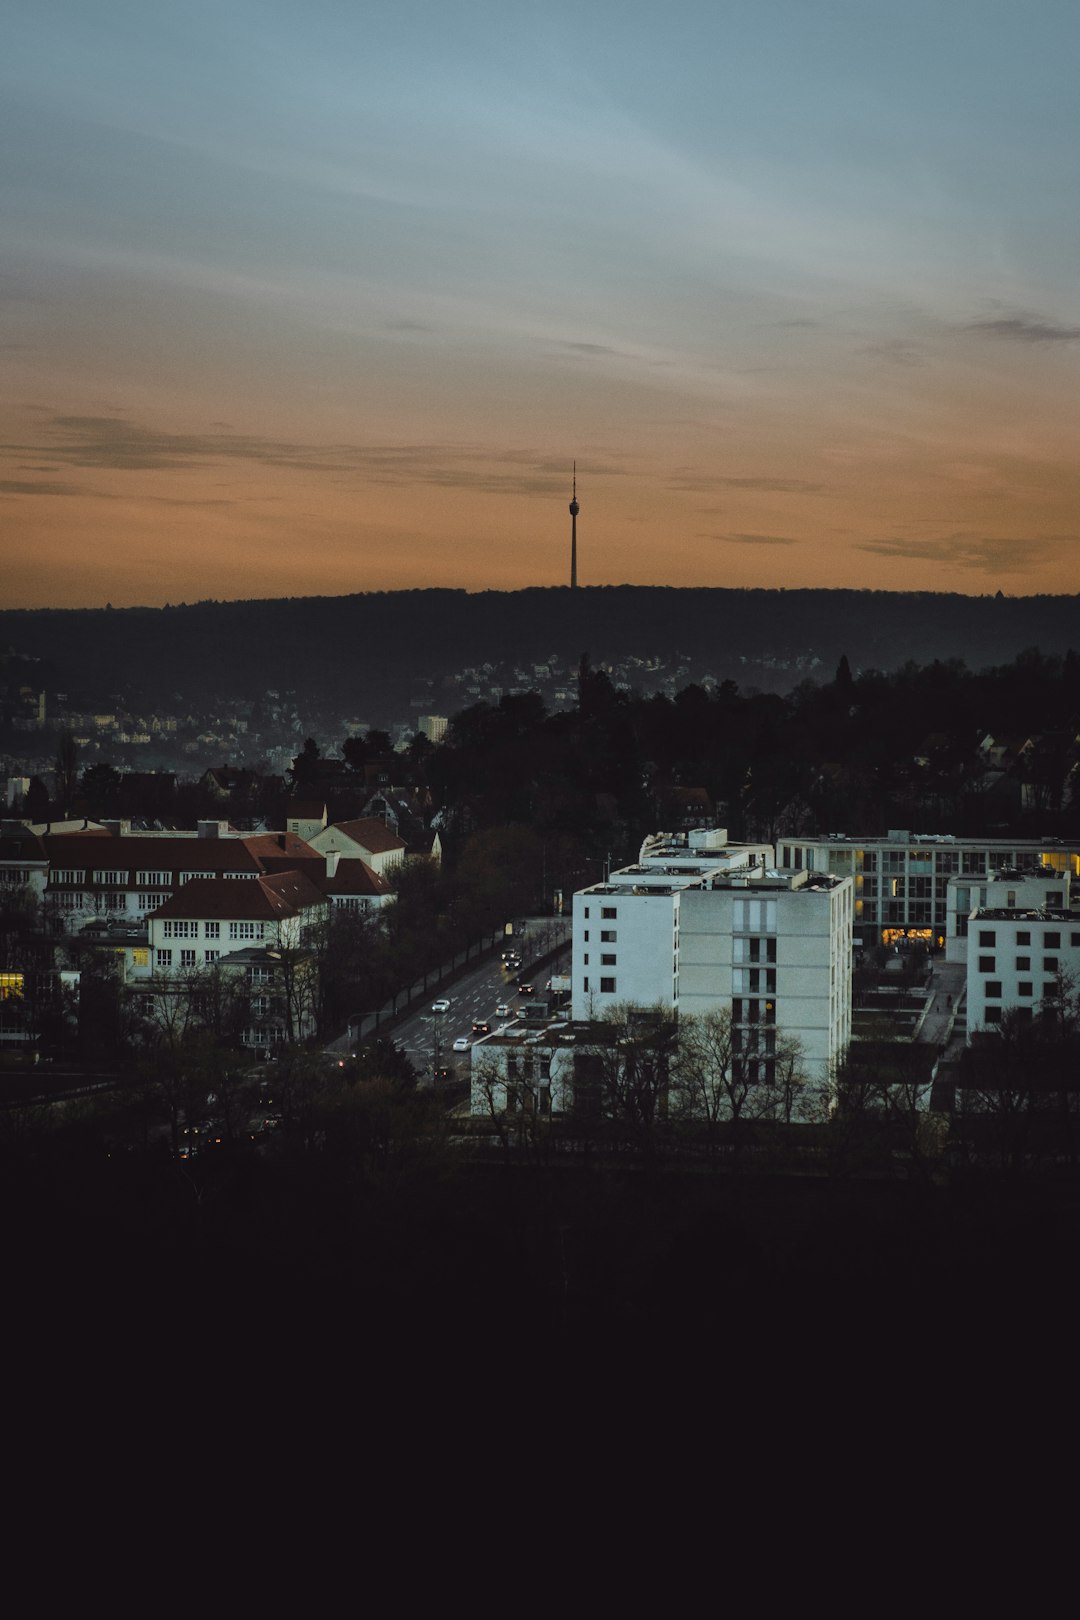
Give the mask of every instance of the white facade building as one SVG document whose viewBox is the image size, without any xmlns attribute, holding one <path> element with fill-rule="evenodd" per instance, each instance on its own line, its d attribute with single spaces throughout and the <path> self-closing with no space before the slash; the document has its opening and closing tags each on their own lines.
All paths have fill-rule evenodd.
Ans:
<svg viewBox="0 0 1080 1620">
<path fill-rule="evenodd" d="M 770 847 L 728 845 L 722 831 L 647 840 L 637 865 L 612 873 L 608 881 L 575 894 L 573 914 L 572 1012 L 575 1020 L 595 1019 L 626 1003 L 692 1015 L 730 1007 L 746 1061 L 768 1066 L 780 1037 L 799 1040 L 808 1069 L 822 1079 L 841 1058 L 851 1033 L 851 953 L 855 885 L 850 877 L 773 869 Z"/>
<path fill-rule="evenodd" d="M 1080 913 L 1063 909 L 1028 911 L 1017 908 L 977 909 L 970 919 L 967 937 L 967 1036 L 999 1024 L 1007 1010 L 1034 1017 L 1044 1000 L 1054 1003 L 1060 991 L 1063 976 L 1075 984 L 1080 978 Z"/>
<path fill-rule="evenodd" d="M 988 876 L 985 882 L 974 882 L 968 877 L 950 880 L 948 887 L 946 954 L 947 960 L 966 964 L 968 957 L 968 937 L 971 917 L 978 910 L 1018 910 L 1026 912 L 1069 909 L 1073 885 L 1071 872 L 1042 867 L 1025 871 L 1003 869 Z"/>
<path fill-rule="evenodd" d="M 864 944 L 893 943 L 902 938 L 915 939 L 942 949 L 946 944 L 949 882 L 954 878 L 968 878 L 978 884 L 1000 869 L 1048 868 L 1051 872 L 1080 874 L 1080 851 L 1059 841 L 921 834 L 895 828 L 882 837 L 858 838 L 846 834 L 782 838 L 777 849 L 782 868 L 805 868 L 811 872 L 852 877 L 854 885 L 855 939 Z"/>
</svg>

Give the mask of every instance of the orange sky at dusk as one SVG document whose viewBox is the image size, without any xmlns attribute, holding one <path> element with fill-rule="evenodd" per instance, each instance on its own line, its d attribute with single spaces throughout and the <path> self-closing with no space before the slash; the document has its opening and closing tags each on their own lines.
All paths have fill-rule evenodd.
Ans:
<svg viewBox="0 0 1080 1620">
<path fill-rule="evenodd" d="M 570 465 L 578 459 L 579 582 L 1073 593 L 1080 519 L 1080 299 L 1075 282 L 1078 187 L 1064 140 L 1074 101 L 1050 54 L 1019 73 L 1005 115 L 985 94 L 1017 44 L 1002 26 L 973 51 L 950 33 L 923 54 L 934 8 L 882 6 L 894 34 L 892 57 L 844 35 L 786 40 L 802 13 L 776 0 L 726 37 L 710 39 L 710 11 L 675 5 L 734 72 L 725 98 L 691 51 L 633 37 L 566 69 L 573 10 L 556 5 L 544 26 L 519 20 L 512 59 L 439 31 L 438 8 L 404 6 L 427 21 L 430 49 L 402 57 L 392 18 L 359 48 L 345 9 L 326 4 L 312 30 L 245 44 L 242 4 L 226 24 L 200 3 L 191 8 L 192 35 L 122 32 L 135 11 L 116 0 L 114 36 L 60 1 L 20 24 L 0 134 L 12 166 L 10 222 L 0 268 L 1 604 L 9 607 L 122 605 L 439 586 L 506 589 L 568 582 Z M 1046 2 L 1062 43 L 1080 43 L 1070 9 Z"/>
</svg>

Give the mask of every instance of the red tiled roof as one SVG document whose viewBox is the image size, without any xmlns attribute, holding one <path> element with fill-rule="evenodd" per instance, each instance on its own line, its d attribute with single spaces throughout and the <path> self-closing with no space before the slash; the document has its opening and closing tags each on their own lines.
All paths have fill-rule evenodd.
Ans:
<svg viewBox="0 0 1080 1620">
<path fill-rule="evenodd" d="M 243 842 L 261 864 L 269 857 L 276 861 L 283 857 L 294 858 L 316 858 L 321 862 L 322 858 L 306 841 L 293 832 L 254 834 L 244 838 Z"/>
<path fill-rule="evenodd" d="M 309 880 L 296 872 L 273 877 L 261 877 L 253 881 L 245 879 L 193 879 L 174 894 L 150 915 L 155 918 L 270 920 L 292 917 L 312 906 L 324 903 L 324 897 Z"/>
<path fill-rule="evenodd" d="M 323 892 L 330 895 L 384 895 L 391 892 L 391 887 L 381 876 L 360 859 L 343 857 L 339 862 L 334 877 L 329 878 L 324 875 L 318 883 Z"/>
<path fill-rule="evenodd" d="M 361 847 L 373 854 L 394 852 L 404 850 L 405 842 L 379 818 L 361 818 L 361 819 L 331 824 L 327 832 L 338 831 Z"/>
</svg>

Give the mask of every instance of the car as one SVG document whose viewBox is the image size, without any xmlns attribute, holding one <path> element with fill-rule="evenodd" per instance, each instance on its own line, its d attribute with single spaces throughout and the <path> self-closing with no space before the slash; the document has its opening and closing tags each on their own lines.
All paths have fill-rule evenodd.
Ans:
<svg viewBox="0 0 1080 1620">
<path fill-rule="evenodd" d="M 532 983 L 520 982 L 518 986 L 519 992 L 524 996 L 532 996 L 535 992 L 535 988 Z"/>
<path fill-rule="evenodd" d="M 451 1071 L 449 1067 L 442 1065 L 433 1068 L 432 1073 L 432 1077 L 435 1082 L 443 1080 L 448 1080 L 451 1076 Z"/>
<path fill-rule="evenodd" d="M 479 1035 L 485 1035 L 489 1033 L 491 1028 L 490 1023 L 486 1021 L 477 1021 L 472 1024 L 472 1032 L 474 1036 Z"/>
<path fill-rule="evenodd" d="M 446 998 L 439 998 L 433 1002 L 431 1009 L 432 1013 L 438 1015 L 447 1013 L 450 1009 L 450 1001 Z"/>
<path fill-rule="evenodd" d="M 509 1003 L 503 1002 L 496 1006 L 495 1011 L 495 1017 L 501 1019 L 510 1017 L 512 1013 L 512 1009 Z"/>
<path fill-rule="evenodd" d="M 463 1035 L 456 1038 L 453 1043 L 453 1050 L 456 1052 L 464 1052 L 469 1050 L 470 1046 L 470 1042 L 469 1037 Z"/>
</svg>

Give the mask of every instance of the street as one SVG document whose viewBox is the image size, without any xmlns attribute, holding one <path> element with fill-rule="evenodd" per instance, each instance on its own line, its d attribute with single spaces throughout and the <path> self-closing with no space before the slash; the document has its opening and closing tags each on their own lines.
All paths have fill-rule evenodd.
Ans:
<svg viewBox="0 0 1080 1620">
<path fill-rule="evenodd" d="M 504 974 L 497 954 L 461 977 L 450 988 L 433 988 L 429 999 L 386 1034 L 409 1056 L 422 1084 L 431 1084 L 434 1069 L 444 1066 L 461 1078 L 469 1073 L 469 1052 L 453 1052 L 453 1043 L 459 1036 L 471 1040 L 474 1021 L 486 1021 L 496 1028 L 495 1007 L 505 1001 L 515 1010 L 522 1000 L 513 982 L 520 974 Z M 536 999 L 546 999 L 545 984 L 552 973 L 569 972 L 570 950 L 569 919 L 533 918 L 506 940 L 506 947 L 519 949 L 524 972 L 530 969 L 537 955 L 543 955 L 562 939 L 562 947 L 557 958 L 545 963 L 535 979 Z M 433 1014 L 430 1005 L 442 995 L 451 1002 L 449 1013 Z"/>
</svg>

